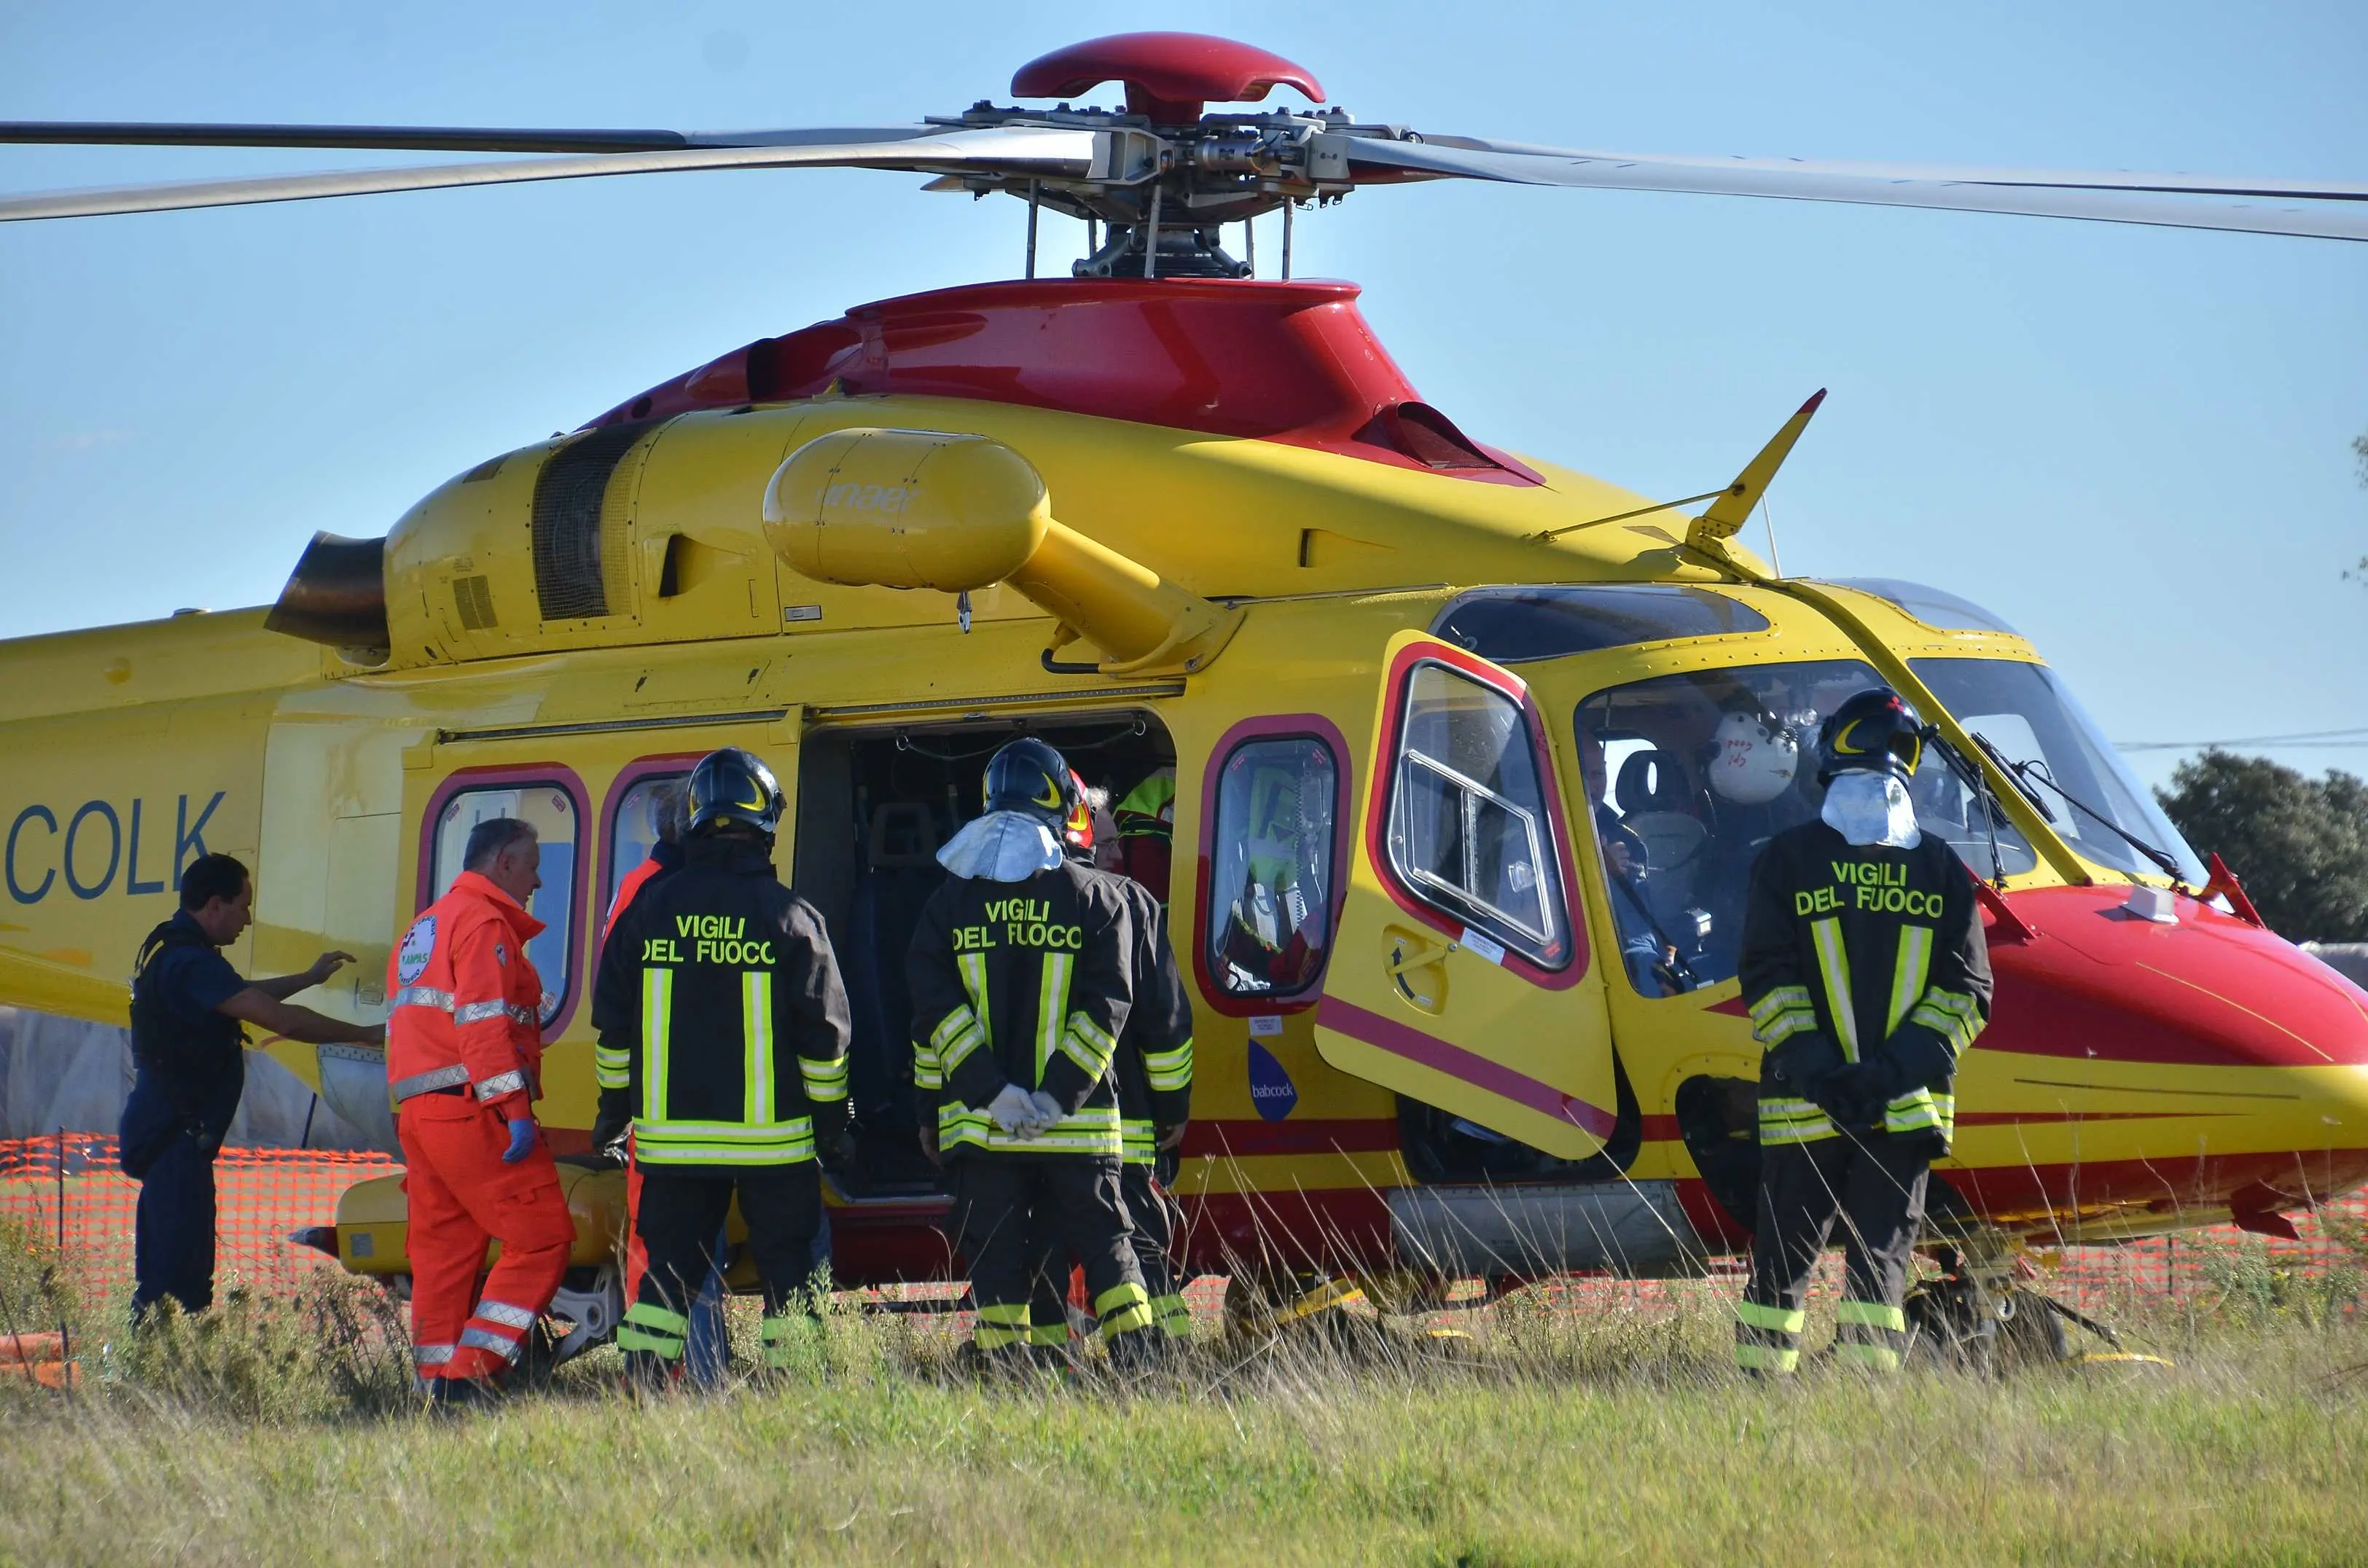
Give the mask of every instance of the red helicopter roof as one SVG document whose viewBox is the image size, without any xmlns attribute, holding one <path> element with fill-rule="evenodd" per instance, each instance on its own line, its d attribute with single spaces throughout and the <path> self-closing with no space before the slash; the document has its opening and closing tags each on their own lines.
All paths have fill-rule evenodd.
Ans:
<svg viewBox="0 0 2368 1568">
<path fill-rule="evenodd" d="M 1092 280 L 1057 279 L 971 285 L 858 306 L 842 318 L 748 345 L 608 411 L 593 426 L 634 422 L 688 412 L 819 396 L 835 386 L 848 395 L 894 393 L 976 399 L 1295 445 L 1485 482 L 1534 484 L 1543 481 L 1518 460 L 1471 441 L 1440 413 L 1421 402 L 1357 309 L 1358 286 L 1339 281 Z"/>
</svg>

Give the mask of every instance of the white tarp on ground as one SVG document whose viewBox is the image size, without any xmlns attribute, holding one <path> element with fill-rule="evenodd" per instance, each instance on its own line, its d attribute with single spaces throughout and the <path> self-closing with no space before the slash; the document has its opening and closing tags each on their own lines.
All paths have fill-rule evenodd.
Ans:
<svg viewBox="0 0 2368 1568">
<path fill-rule="evenodd" d="M 114 1134 L 134 1076 L 127 1029 L 0 1006 L 0 1138 L 40 1136 L 62 1131 Z M 248 1052 L 245 1096 L 225 1142 L 235 1146 L 364 1150 L 371 1144 L 289 1070 L 262 1053 Z"/>
</svg>

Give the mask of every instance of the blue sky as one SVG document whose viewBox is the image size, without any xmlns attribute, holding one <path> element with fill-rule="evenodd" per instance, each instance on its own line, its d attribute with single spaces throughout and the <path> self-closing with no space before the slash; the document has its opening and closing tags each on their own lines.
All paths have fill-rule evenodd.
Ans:
<svg viewBox="0 0 2368 1568">
<path fill-rule="evenodd" d="M 2349 445 L 2368 425 L 2368 245 L 1825 205 L 1446 185 L 1366 193 L 1301 225 L 1301 271 L 1361 280 L 1368 313 L 1422 392 L 1475 435 L 1668 496 L 1721 483 L 1815 387 L 1833 394 L 1771 495 L 1784 565 L 1796 574 L 1919 577 L 1987 603 L 2032 635 L 2117 740 L 2186 741 L 2368 725 L 2368 590 L 2339 574 L 2368 550 L 2368 505 Z M 0 228 L 0 535 L 14 591 L 0 597 L 0 636 L 268 600 L 313 529 L 375 535 L 443 478 L 741 344 L 876 298 L 1017 272 L 1022 209 L 917 193 L 909 176 L 774 172 L 594 181 Z M 1360 118 L 1571 147 L 2368 178 L 2368 11 L 2355 4 L 1904 6 L 1204 4 L 1182 24 L 1255 41 L 1301 62 Z M 825 7 L 706 1 L 652 6 L 165 6 L 35 0 L 0 9 L 0 118 L 298 119 L 703 128 L 905 121 L 1004 94 L 1018 63 L 1076 38 L 1176 21 L 1144 6 Z M 370 154 L 142 149 L 0 151 L 0 188 L 26 189 L 369 163 Z M 2368 749 L 2274 748 L 2294 766 L 2368 767 Z M 2177 753 L 2133 757 L 2159 779 Z"/>
</svg>

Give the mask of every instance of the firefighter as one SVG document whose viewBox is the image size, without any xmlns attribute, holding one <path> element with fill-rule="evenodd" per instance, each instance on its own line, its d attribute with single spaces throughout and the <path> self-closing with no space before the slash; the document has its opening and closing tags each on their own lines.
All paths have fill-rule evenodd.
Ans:
<svg viewBox="0 0 2368 1568">
<path fill-rule="evenodd" d="M 1756 1374 L 1785 1374 L 1796 1368 L 1805 1290 L 1837 1217 L 1843 1222 L 1847 1273 L 1834 1357 L 1844 1364 L 1896 1370 L 1907 1344 L 1902 1301 L 1922 1217 L 1930 1162 L 1950 1147 L 1955 1062 L 1986 1026 L 1993 984 L 1971 873 L 1942 839 L 1920 833 L 1907 790 L 1928 734 L 1913 710 L 1891 690 L 1878 687 L 1851 696 L 1826 721 L 1819 736 L 1818 779 L 1827 788 L 1821 818 L 1774 835 L 1753 865 L 1744 926 L 1740 977 L 1755 1035 L 1764 1048 L 1759 1093 L 1760 1176 L 1750 1278 L 1738 1313 L 1736 1360 Z"/>
<path fill-rule="evenodd" d="M 620 880 L 603 922 L 603 956 L 619 917 L 646 886 L 681 868 L 686 808 L 681 784 L 668 783 L 655 788 L 651 810 L 655 835 L 648 857 Z M 635 1225 L 642 1187 L 642 1170 L 632 1156 L 629 1096 L 603 1093 L 590 1139 L 594 1150 L 612 1150 L 621 1143 L 626 1168 L 627 1229 L 622 1298 L 629 1303 L 638 1299 L 638 1285 L 646 1267 L 646 1250 Z M 627 1087 L 627 1064 L 622 1051 L 608 1047 L 596 995 L 595 1028 L 604 1038 L 595 1048 L 596 1081 L 602 1091 Z"/>
<path fill-rule="evenodd" d="M 424 1385 L 439 1403 L 481 1401 L 511 1366 L 562 1280 L 575 1233 L 551 1154 L 534 1119 L 547 997 L 526 947 L 545 927 L 525 907 L 541 883 L 536 830 L 518 819 L 496 817 L 472 828 L 457 881 L 409 928 L 391 959 L 387 1064 L 406 1167 L 415 1366 Z M 501 1243 L 500 1256 L 478 1289 L 489 1239 Z"/>
<path fill-rule="evenodd" d="M 242 861 L 218 852 L 193 859 L 180 876 L 178 913 L 152 930 L 135 959 L 129 1020 L 135 1079 L 120 1122 L 120 1163 L 142 1185 L 135 1212 L 135 1323 L 167 1296 L 193 1313 L 211 1305 L 216 1237 L 214 1161 L 237 1111 L 245 1085 L 244 1022 L 285 1039 L 311 1043 L 383 1042 L 383 1028 L 336 1020 L 286 1000 L 297 992 L 323 983 L 353 957 L 339 951 L 325 952 L 303 973 L 248 981 L 238 975 L 219 950 L 235 942 L 252 922 L 253 882 Z"/>
<path fill-rule="evenodd" d="M 1116 805 L 1114 815 L 1120 870 L 1152 891 L 1164 908 L 1170 882 L 1177 775 L 1172 766 L 1163 766 L 1147 776 Z"/>
<path fill-rule="evenodd" d="M 1124 881 L 1067 859 L 1059 835 L 1077 801 L 1066 764 L 1051 745 L 1031 737 L 1009 742 L 990 759 L 983 780 L 985 810 L 939 853 L 950 875 L 923 907 L 908 958 L 917 1088 L 940 1155 L 952 1165 L 952 1238 L 967 1257 L 977 1315 L 974 1346 L 988 1366 L 1025 1365 L 1029 1353 L 1031 1211 L 1050 1218 L 1057 1249 L 1080 1261 L 1100 1335 L 1116 1360 L 1137 1359 L 1153 1318 L 1121 1190 L 1122 1140 L 1113 1062 L 1131 1011 L 1133 916 Z"/>
<path fill-rule="evenodd" d="M 629 1118 L 643 1185 L 635 1229 L 647 1249 L 648 1264 L 617 1338 L 637 1381 L 672 1381 L 683 1372 L 692 1299 L 717 1259 L 717 1238 L 736 1193 L 765 1299 L 761 1340 L 767 1367 L 785 1367 L 811 1317 L 794 1311 L 813 1281 L 813 1240 L 822 1217 L 817 1152 L 837 1162 L 847 1145 L 848 1006 L 822 916 L 779 881 L 773 868 L 774 838 L 786 801 L 770 768 L 747 751 L 725 747 L 701 759 L 686 782 L 688 825 L 681 869 L 646 884 L 620 916 L 604 951 L 596 994 L 603 1121 Z"/>
<path fill-rule="evenodd" d="M 1192 1064 L 1192 1013 L 1168 940 L 1163 910 L 1154 891 L 1131 879 L 1125 884 L 1135 926 L 1132 975 L 1134 1001 L 1115 1057 L 1122 1143 L 1121 1190 L 1131 1225 L 1130 1239 L 1149 1295 L 1154 1322 L 1166 1344 L 1189 1336 L 1190 1320 L 1171 1260 L 1177 1206 L 1167 1190 L 1189 1115 Z M 1041 1346 L 1064 1346 L 1070 1337 L 1063 1287 L 1068 1276 L 1068 1256 L 1054 1242 L 1047 1216 L 1034 1215 L 1031 1254 L 1036 1259 L 1030 1299 L 1030 1343 Z M 1098 851 L 1095 794 L 1072 772 L 1081 801 L 1062 833 L 1065 849 L 1080 864 L 1093 864 Z"/>
</svg>

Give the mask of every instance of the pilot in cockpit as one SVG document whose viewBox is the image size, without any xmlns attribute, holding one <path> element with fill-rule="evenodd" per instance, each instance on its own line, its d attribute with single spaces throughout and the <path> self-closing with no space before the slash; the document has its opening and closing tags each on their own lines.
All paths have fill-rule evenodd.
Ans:
<svg viewBox="0 0 2368 1568">
<path fill-rule="evenodd" d="M 1608 768 L 1603 740 L 1583 725 L 1578 732 L 1579 766 L 1597 835 L 1615 923 L 1620 932 L 1622 959 L 1632 982 L 1643 995 L 1667 995 L 1686 989 L 1675 972 L 1681 961 L 1675 945 L 1660 930 L 1647 903 L 1644 883 L 1649 872 L 1647 846 L 1641 836 L 1626 825 L 1620 812 L 1607 801 Z"/>
</svg>

